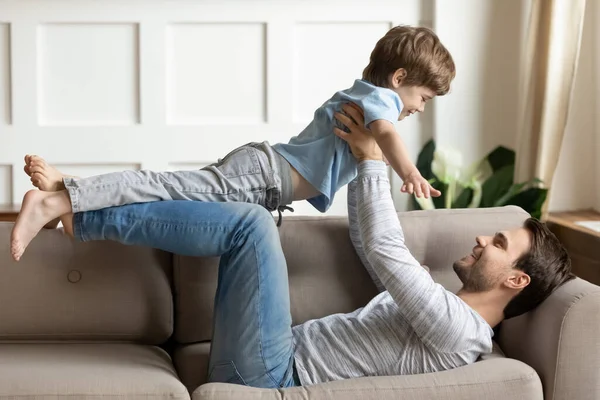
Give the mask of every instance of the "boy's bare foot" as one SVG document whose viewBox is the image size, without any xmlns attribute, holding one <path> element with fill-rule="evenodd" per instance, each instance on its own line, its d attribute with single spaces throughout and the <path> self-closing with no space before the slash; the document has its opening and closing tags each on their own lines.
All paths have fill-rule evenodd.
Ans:
<svg viewBox="0 0 600 400">
<path fill-rule="evenodd" d="M 19 261 L 25 250 L 31 241 L 47 223 L 71 211 L 71 206 L 69 197 L 67 191 L 51 192 L 47 192 L 35 190 L 30 190 L 25 194 L 20 212 L 11 234 L 11 255 L 15 261 Z"/>
<path fill-rule="evenodd" d="M 43 191 L 55 191 L 64 190 L 65 188 L 62 178 L 70 176 L 63 174 L 55 168 L 47 163 L 42 157 L 35 155 L 26 155 L 24 158 L 25 163 L 24 170 L 27 175 L 30 176 L 32 185 Z M 43 227 L 47 229 L 55 229 L 58 225 L 60 221 L 60 218 L 55 218 Z"/>
<path fill-rule="evenodd" d="M 64 190 L 65 188 L 63 181 L 64 175 L 55 168 L 47 163 L 42 157 L 35 155 L 26 155 L 24 159 L 25 163 L 24 170 L 27 175 L 30 176 L 32 185 L 43 191 L 55 191 Z"/>
</svg>

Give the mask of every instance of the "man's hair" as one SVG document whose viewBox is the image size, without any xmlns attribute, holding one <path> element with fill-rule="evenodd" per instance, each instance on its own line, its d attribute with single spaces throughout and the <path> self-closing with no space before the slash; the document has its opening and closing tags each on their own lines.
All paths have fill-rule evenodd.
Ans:
<svg viewBox="0 0 600 400">
<path fill-rule="evenodd" d="M 530 283 L 508 303 L 504 310 L 504 317 L 508 319 L 525 313 L 533 309 L 543 302 L 557 287 L 575 277 L 571 272 L 571 260 L 564 247 L 554 234 L 550 231 L 546 225 L 534 218 L 528 218 L 523 226 L 531 235 L 531 246 L 528 252 L 521 256 L 516 262 L 514 267 L 530 276 Z"/>
<path fill-rule="evenodd" d="M 402 84 L 409 86 L 425 86 L 440 96 L 447 94 L 450 88 L 450 84 L 456 74 L 454 61 L 448 50 L 442 45 L 437 35 L 430 29 L 423 27 L 397 26 L 390 30 L 377 43 L 371 54 L 369 63 L 363 72 L 363 79 L 377 86 L 388 87 L 388 80 L 390 75 L 400 68 L 404 68 L 407 74 Z"/>
</svg>

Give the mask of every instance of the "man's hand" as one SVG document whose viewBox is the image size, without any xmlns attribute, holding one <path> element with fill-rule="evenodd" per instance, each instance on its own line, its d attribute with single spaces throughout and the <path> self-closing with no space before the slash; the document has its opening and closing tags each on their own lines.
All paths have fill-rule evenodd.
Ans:
<svg viewBox="0 0 600 400">
<path fill-rule="evenodd" d="M 383 161 L 383 154 L 369 130 L 364 127 L 364 118 L 359 107 L 353 104 L 345 104 L 341 107 L 347 115 L 337 112 L 334 114 L 335 118 L 350 130 L 349 134 L 334 126 L 334 133 L 343 140 L 347 142 L 351 150 L 357 161 L 372 160 Z"/>
<path fill-rule="evenodd" d="M 415 170 L 408 175 L 403 181 L 403 185 L 400 190 L 405 193 L 413 194 L 414 193 L 418 198 L 422 197 L 429 198 L 430 196 L 434 197 L 438 197 L 442 194 L 440 191 L 432 187 L 428 181 L 424 179 L 419 171 L 415 169 Z"/>
</svg>

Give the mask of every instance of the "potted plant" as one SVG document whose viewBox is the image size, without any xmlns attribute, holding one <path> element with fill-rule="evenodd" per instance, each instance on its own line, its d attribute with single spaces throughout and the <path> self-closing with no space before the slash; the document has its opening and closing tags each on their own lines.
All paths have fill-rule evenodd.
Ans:
<svg viewBox="0 0 600 400">
<path fill-rule="evenodd" d="M 457 150 L 450 148 L 443 148 L 437 149 L 434 140 L 430 140 L 425 144 L 418 157 L 416 165 L 425 179 L 429 180 L 431 185 L 442 192 L 441 197 L 426 199 L 413 197 L 413 204 L 416 209 L 493 207 L 509 205 L 515 205 L 519 206 L 536 218 L 540 218 L 542 207 L 547 197 L 548 190 L 543 187 L 543 182 L 538 179 L 518 183 L 514 183 L 515 151 L 502 146 L 498 146 L 479 161 L 466 168 L 463 165 L 462 154 Z"/>
</svg>

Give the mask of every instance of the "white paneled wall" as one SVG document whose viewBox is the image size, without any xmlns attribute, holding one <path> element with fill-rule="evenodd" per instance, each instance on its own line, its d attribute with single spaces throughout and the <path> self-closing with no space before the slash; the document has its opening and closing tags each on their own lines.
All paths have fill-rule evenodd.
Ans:
<svg viewBox="0 0 600 400">
<path fill-rule="evenodd" d="M 24 153 L 41 154 L 67 174 L 86 176 L 132 168 L 167 170 L 200 168 L 222 156 L 235 147 L 250 141 L 286 142 L 311 120 L 313 111 L 336 91 L 349 87 L 360 76 L 375 43 L 390 27 L 401 23 L 430 25 L 431 1 L 401 0 L 341 1 L 335 0 L 239 1 L 38 0 L 0 1 L 0 202 L 19 202 L 30 184 L 22 169 Z M 431 132 L 423 132 L 431 124 L 424 116 L 403 122 L 398 126 L 414 155 Z M 345 190 L 338 194 L 330 214 L 345 214 Z M 298 213 L 317 213 L 307 203 L 295 205 Z M 397 203 L 402 208 L 408 196 L 398 194 Z"/>
<path fill-rule="evenodd" d="M 10 89 L 11 85 L 10 78 L 10 26 L 5 23 L 0 23 L 0 124 L 6 125 L 11 123 L 11 104 L 10 97 L 11 93 Z"/>
</svg>

